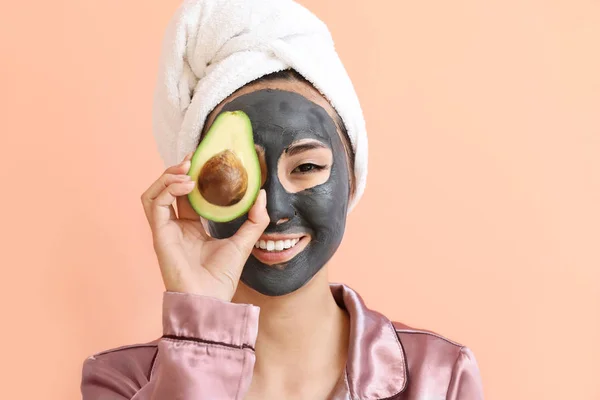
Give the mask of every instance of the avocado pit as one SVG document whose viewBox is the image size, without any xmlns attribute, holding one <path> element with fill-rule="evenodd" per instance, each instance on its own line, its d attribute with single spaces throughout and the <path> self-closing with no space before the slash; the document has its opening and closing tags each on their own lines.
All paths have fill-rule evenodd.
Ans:
<svg viewBox="0 0 600 400">
<path fill-rule="evenodd" d="M 231 150 L 227 149 L 211 157 L 203 166 L 198 177 L 198 188 L 201 194 L 209 203 L 220 206 L 230 206 L 239 202 L 244 196 L 248 187 L 248 174 L 239 157 Z"/>
</svg>

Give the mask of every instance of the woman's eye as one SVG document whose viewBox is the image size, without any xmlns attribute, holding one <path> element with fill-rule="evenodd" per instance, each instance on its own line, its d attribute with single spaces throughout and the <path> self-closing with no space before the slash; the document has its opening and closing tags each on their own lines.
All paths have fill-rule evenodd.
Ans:
<svg viewBox="0 0 600 400">
<path fill-rule="evenodd" d="M 310 163 L 305 163 L 295 168 L 292 172 L 295 173 L 307 173 L 311 171 L 316 171 L 321 170 L 326 167 Z"/>
</svg>

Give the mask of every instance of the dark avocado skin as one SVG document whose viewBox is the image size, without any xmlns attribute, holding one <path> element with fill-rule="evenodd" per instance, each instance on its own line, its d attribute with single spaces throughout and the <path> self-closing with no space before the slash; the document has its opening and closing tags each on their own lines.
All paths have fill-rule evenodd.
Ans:
<svg viewBox="0 0 600 400">
<path fill-rule="evenodd" d="M 303 251 L 284 265 L 267 266 L 251 255 L 245 264 L 241 277 L 243 283 L 264 295 L 279 296 L 294 292 L 306 284 L 331 258 L 341 243 L 345 228 L 349 196 L 349 178 L 344 146 L 333 121 L 325 109 L 297 93 L 272 89 L 264 89 L 240 96 L 225 105 L 220 112 L 242 110 L 249 116 L 252 123 L 254 142 L 265 149 L 267 178 L 263 186 L 267 194 L 267 208 L 270 221 L 265 233 L 302 233 L 310 235 L 312 239 Z M 333 162 L 328 180 L 320 185 L 295 193 L 288 193 L 279 181 L 277 170 L 278 159 L 292 142 L 305 138 L 320 140 L 332 150 Z M 221 223 L 209 221 L 208 225 L 211 236 L 218 238 L 231 237 L 248 217 L 244 215 L 229 222 Z M 278 225 L 277 221 L 285 218 L 289 220 Z"/>
</svg>

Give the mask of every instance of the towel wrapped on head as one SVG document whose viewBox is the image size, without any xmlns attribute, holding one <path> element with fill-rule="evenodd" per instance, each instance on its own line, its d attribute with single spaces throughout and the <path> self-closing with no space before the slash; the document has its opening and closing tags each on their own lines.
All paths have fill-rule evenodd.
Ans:
<svg viewBox="0 0 600 400">
<path fill-rule="evenodd" d="M 177 164 L 197 146 L 205 119 L 216 106 L 239 88 L 265 75 L 286 69 L 294 69 L 323 94 L 340 116 L 346 128 L 354 154 L 355 192 L 349 204 L 349 211 L 357 204 L 363 193 L 366 181 L 368 145 L 364 117 L 353 85 L 335 49 L 331 35 L 326 25 L 306 8 L 291 0 L 186 0 L 178 8 L 167 26 L 162 45 L 157 82 L 153 102 L 153 133 L 161 156 L 166 166 Z"/>
</svg>

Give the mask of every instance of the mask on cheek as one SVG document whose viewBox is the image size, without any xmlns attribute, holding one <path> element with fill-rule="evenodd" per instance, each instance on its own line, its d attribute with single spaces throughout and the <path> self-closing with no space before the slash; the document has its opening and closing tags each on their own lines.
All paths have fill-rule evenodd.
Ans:
<svg viewBox="0 0 600 400">
<path fill-rule="evenodd" d="M 240 96 L 224 106 L 221 112 L 243 110 L 251 119 L 255 143 L 264 148 L 267 176 L 264 185 L 267 195 L 267 208 L 271 221 L 264 234 L 302 235 L 306 236 L 296 244 L 301 250 L 288 261 L 273 265 L 268 265 L 260 261 L 255 254 L 251 255 L 245 264 L 241 277 L 242 282 L 260 293 L 271 296 L 279 296 L 293 292 L 305 285 L 331 258 L 341 243 L 345 227 L 349 196 L 349 178 L 344 146 L 333 121 L 324 109 L 297 93 L 279 90 L 265 89 Z M 282 184 L 278 175 L 278 161 L 292 143 L 302 139 L 317 139 L 332 150 L 333 160 L 329 176 L 325 182 L 295 193 L 288 192 Z M 209 230 L 214 238 L 224 238 L 232 236 L 247 219 L 246 215 L 225 223 L 208 222 Z"/>
</svg>

